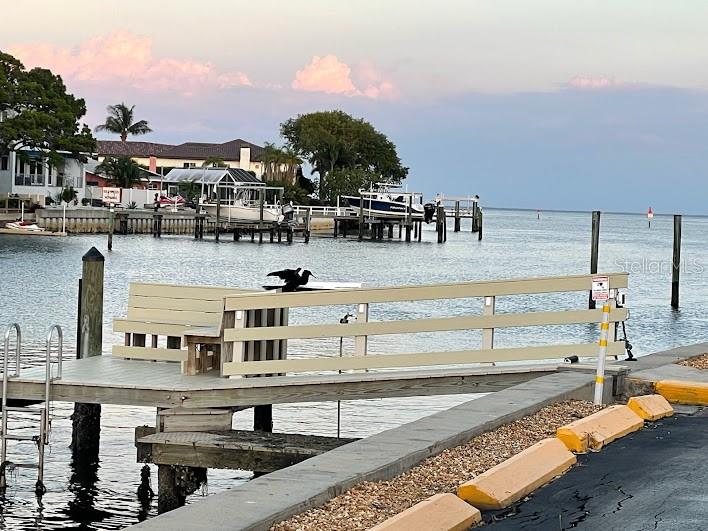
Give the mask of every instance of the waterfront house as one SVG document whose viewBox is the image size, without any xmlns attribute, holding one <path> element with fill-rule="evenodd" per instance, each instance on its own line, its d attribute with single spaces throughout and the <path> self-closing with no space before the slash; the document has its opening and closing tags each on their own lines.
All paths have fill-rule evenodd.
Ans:
<svg viewBox="0 0 708 531">
<path fill-rule="evenodd" d="M 79 202 L 85 195 L 85 164 L 69 152 L 58 152 L 62 160 L 54 166 L 50 166 L 45 159 L 45 154 L 40 151 L 24 148 L 17 151 L 10 151 L 4 154 L 0 154 L 0 198 L 9 195 L 29 196 L 32 200 L 44 205 L 45 197 L 56 201 L 57 197 L 65 187 L 73 187 L 76 191 Z"/>
<path fill-rule="evenodd" d="M 249 171 L 259 178 L 263 176 L 262 147 L 241 139 L 237 139 L 222 143 L 206 143 L 188 142 L 177 145 L 137 141 L 98 140 L 98 161 L 103 161 L 106 157 L 129 156 L 139 164 L 147 167 L 150 171 L 160 175 L 166 175 L 173 169 L 201 168 L 208 159 L 222 159 L 227 167 Z"/>
</svg>

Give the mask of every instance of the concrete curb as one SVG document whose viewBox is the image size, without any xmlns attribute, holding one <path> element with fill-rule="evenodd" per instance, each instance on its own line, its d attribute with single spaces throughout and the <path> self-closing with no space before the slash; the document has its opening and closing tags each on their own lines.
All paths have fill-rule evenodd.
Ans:
<svg viewBox="0 0 708 531">
<path fill-rule="evenodd" d="M 708 405 L 708 383 L 695 381 L 661 380 L 655 383 L 656 392 L 663 396 L 667 400 L 674 403 L 694 405 Z"/>
<path fill-rule="evenodd" d="M 556 438 L 546 438 L 458 487 L 457 496 L 480 509 L 493 510 L 506 508 L 563 473 L 576 463 L 577 459 L 566 447 L 564 443 Z"/>
<path fill-rule="evenodd" d="M 675 414 L 673 408 L 665 398 L 660 395 L 654 394 L 652 395 L 647 395 L 632 397 L 628 401 L 627 406 L 645 421 L 655 421 Z"/>
<path fill-rule="evenodd" d="M 189 529 L 195 531 L 267 530 L 275 523 L 323 504 L 361 482 L 389 480 L 445 449 L 463 444 L 475 436 L 533 413 L 550 404 L 571 398 L 588 399 L 592 396 L 593 375 L 563 372 L 544 376 L 471 401 L 413 422 L 349 444 L 281 470 L 271 473 L 229 490 L 206 498 L 197 503 L 174 510 L 136 525 L 138 530 L 171 531 L 175 529 Z"/>
<path fill-rule="evenodd" d="M 435 495 L 392 517 L 370 529 L 370 531 L 465 531 L 481 521 L 481 512 L 476 508 L 470 505 L 453 494 L 448 493 Z"/>
<path fill-rule="evenodd" d="M 586 453 L 589 449 L 597 450 L 617 439 L 627 434 L 641 429 L 644 425 L 644 420 L 628 407 L 623 404 L 606 408 L 594 414 L 557 429 L 557 437 L 572 451 L 578 453 Z"/>
</svg>

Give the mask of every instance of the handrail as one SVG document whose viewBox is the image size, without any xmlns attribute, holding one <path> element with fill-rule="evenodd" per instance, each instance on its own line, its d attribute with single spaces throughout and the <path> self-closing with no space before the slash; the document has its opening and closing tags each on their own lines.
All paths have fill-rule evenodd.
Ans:
<svg viewBox="0 0 708 531">
<path fill-rule="evenodd" d="M 591 291 L 593 275 L 573 275 L 560 277 L 544 277 L 495 281 L 477 281 L 429 285 L 371 288 L 355 288 L 332 291 L 322 291 L 283 293 L 246 293 L 227 296 L 225 305 L 226 311 L 294 307 L 307 307 L 336 305 L 381 303 L 498 296 L 578 291 Z M 621 289 L 628 287 L 628 272 L 607 273 L 612 289 Z"/>
<path fill-rule="evenodd" d="M 588 310 L 510 313 L 478 316 L 477 315 L 409 320 L 396 320 L 352 323 L 345 328 L 338 324 L 318 325 L 296 325 L 260 327 L 244 329 L 227 329 L 224 333 L 224 341 L 254 341 L 292 339 L 334 338 L 356 336 L 383 335 L 503 328 L 598 323 L 602 321 L 603 314 L 601 309 Z M 626 320 L 629 312 L 626 308 L 612 310 L 609 322 L 620 322 Z"/>
<path fill-rule="evenodd" d="M 18 323 L 13 323 L 7 329 L 4 336 L 3 367 L 2 411 L 2 418 L 1 427 L 2 439 L 0 455 L 0 466 L 5 466 L 7 447 L 5 436 L 7 433 L 7 417 L 6 408 L 7 404 L 8 384 L 9 375 L 8 370 L 8 359 L 9 341 L 12 329 L 16 330 L 16 364 L 14 376 L 19 376 L 20 368 L 21 338 L 21 329 Z"/>
<path fill-rule="evenodd" d="M 3 370 L 3 374 L 7 376 L 8 368 L 8 360 L 7 356 L 9 347 L 9 340 L 11 332 L 14 328 L 16 332 L 16 360 L 15 373 L 11 376 L 19 376 L 20 370 L 21 339 L 22 336 L 19 324 L 13 323 L 7 329 L 4 336 L 4 349 Z"/>
<path fill-rule="evenodd" d="M 58 339 L 57 346 L 58 355 L 57 364 L 57 374 L 56 378 L 60 379 L 62 376 L 63 339 L 63 333 L 61 328 L 58 324 L 54 324 L 49 329 L 47 334 L 46 345 L 46 388 L 47 398 L 49 395 L 49 385 L 51 378 L 51 344 L 54 333 L 56 330 Z"/>
</svg>

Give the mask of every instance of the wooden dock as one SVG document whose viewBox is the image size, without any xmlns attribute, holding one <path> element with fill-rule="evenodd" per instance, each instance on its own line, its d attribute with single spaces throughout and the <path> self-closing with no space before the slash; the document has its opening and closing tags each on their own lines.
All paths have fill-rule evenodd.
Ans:
<svg viewBox="0 0 708 531">
<path fill-rule="evenodd" d="M 259 378 L 222 378 L 216 371 L 190 376 L 181 374 L 179 363 L 130 360 L 104 355 L 81 359 L 64 361 L 62 378 L 52 382 L 52 399 L 59 401 L 171 408 L 180 406 L 188 408 L 251 406 L 265 404 L 367 399 L 373 398 L 494 392 L 556 371 L 558 365 L 538 364 L 435 369 L 429 370 L 372 371 L 360 373 L 290 376 Z M 41 400 L 44 395 L 44 367 L 22 369 L 21 376 L 11 378 L 8 384 L 8 399 Z"/>
<path fill-rule="evenodd" d="M 357 440 L 348 438 L 340 438 L 295 434 L 275 433 L 241 430 L 234 430 L 215 432 L 163 432 L 155 433 L 155 428 L 145 426 L 136 428 L 135 439 L 138 452 L 138 461 L 166 465 L 176 465 L 209 468 L 252 470 L 261 473 L 268 473 L 294 464 Z"/>
</svg>

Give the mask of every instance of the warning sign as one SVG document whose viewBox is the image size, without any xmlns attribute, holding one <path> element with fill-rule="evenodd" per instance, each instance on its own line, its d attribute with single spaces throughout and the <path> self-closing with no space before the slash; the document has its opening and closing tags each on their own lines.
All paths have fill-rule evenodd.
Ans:
<svg viewBox="0 0 708 531">
<path fill-rule="evenodd" d="M 102 201 L 106 204 L 117 204 L 121 202 L 121 188 L 103 187 L 102 190 Z"/>
<path fill-rule="evenodd" d="M 592 301 L 607 301 L 609 298 L 609 276 L 593 276 L 592 279 Z"/>
</svg>

